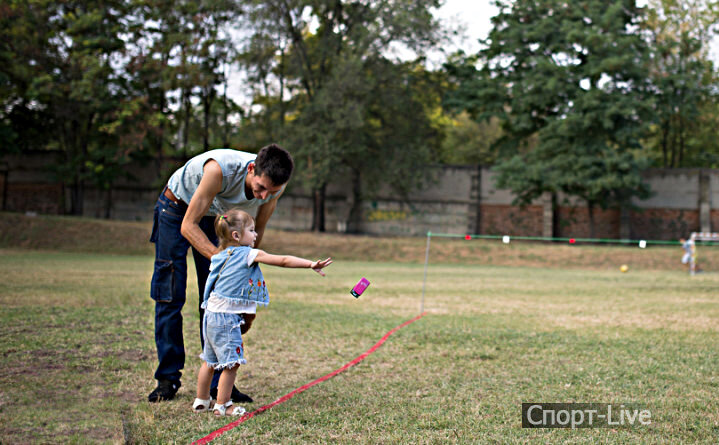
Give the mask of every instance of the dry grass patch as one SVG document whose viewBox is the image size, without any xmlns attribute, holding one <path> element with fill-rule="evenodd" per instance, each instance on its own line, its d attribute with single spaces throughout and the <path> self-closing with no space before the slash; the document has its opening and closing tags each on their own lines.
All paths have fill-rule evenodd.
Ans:
<svg viewBox="0 0 719 445">
<path fill-rule="evenodd" d="M 680 260 L 682 252 L 679 246 L 651 246 L 646 249 L 623 245 L 596 245 L 513 241 L 507 246 L 499 240 L 470 240 L 451 238 L 431 238 L 431 264 L 462 264 L 569 269 L 618 270 L 620 265 L 627 264 L 632 272 L 644 270 L 683 270 Z M 0 248 L 16 248 L 124 255 L 153 255 L 153 247 L 149 241 L 151 222 L 127 222 L 56 216 L 42 216 L 30 217 L 21 214 L 0 212 Z M 294 232 L 268 229 L 263 240 L 262 248 L 274 253 L 284 253 L 316 258 L 330 256 L 339 260 L 390 263 L 423 263 L 425 258 L 426 237 L 384 237 L 322 233 Z M 699 246 L 699 258 L 705 270 L 719 270 L 719 248 Z"/>
</svg>

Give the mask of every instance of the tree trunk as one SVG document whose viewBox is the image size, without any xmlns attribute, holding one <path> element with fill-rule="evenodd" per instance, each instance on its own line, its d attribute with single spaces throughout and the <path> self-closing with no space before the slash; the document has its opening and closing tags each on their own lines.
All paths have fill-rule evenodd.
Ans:
<svg viewBox="0 0 719 445">
<path fill-rule="evenodd" d="M 313 215 L 312 230 L 316 232 L 326 232 L 325 223 L 325 204 L 326 184 L 324 184 L 318 188 L 314 190 L 313 209 Z"/>
<path fill-rule="evenodd" d="M 211 107 L 211 99 L 208 95 L 204 95 L 203 100 L 204 115 L 203 124 L 203 151 L 205 152 L 209 150 L 209 127 Z"/>
<path fill-rule="evenodd" d="M 279 93 L 280 117 L 280 126 L 283 127 L 285 123 L 286 119 L 286 105 L 284 101 L 285 79 L 285 51 L 283 46 L 280 50 L 280 56 L 279 69 L 278 80 L 280 88 Z"/>
<path fill-rule="evenodd" d="M 104 209 L 104 218 L 109 220 L 110 218 L 111 220 L 111 213 L 113 198 L 112 192 L 113 190 L 113 186 L 114 185 L 110 184 L 106 191 L 106 198 L 104 204 L 105 204 Z"/>
<path fill-rule="evenodd" d="M 71 189 L 71 209 L 70 214 L 78 216 L 82 216 L 84 212 L 84 183 L 85 169 L 84 164 L 88 157 L 88 150 L 86 138 L 81 135 L 80 121 L 74 120 L 70 122 L 69 137 L 69 143 L 66 147 L 66 151 L 70 154 L 70 161 L 75 164 L 75 168 L 73 181 Z M 78 160 L 75 154 L 80 154 Z"/>
<path fill-rule="evenodd" d="M 673 131 L 671 149 L 671 153 L 670 168 L 674 168 L 678 165 L 676 164 L 677 158 L 677 146 L 678 144 L 676 131 Z M 674 117 L 672 117 L 672 121 L 674 121 L 677 119 Z"/>
<path fill-rule="evenodd" d="M 161 177 L 163 171 L 164 159 L 163 149 L 164 133 L 164 123 L 161 123 L 158 130 L 158 134 L 154 140 L 156 149 L 156 157 L 155 161 L 156 169 L 156 173 L 157 177 Z"/>
<path fill-rule="evenodd" d="M 224 105 L 223 109 L 222 132 L 223 136 L 222 141 L 222 147 L 230 148 L 230 139 L 229 135 L 230 131 L 230 125 L 228 121 L 229 112 L 227 92 L 229 82 L 227 72 L 224 76 L 223 105 Z"/>
<path fill-rule="evenodd" d="M 183 161 L 187 161 L 189 157 L 188 149 L 189 139 L 190 124 L 192 111 L 190 96 L 190 92 L 185 88 L 183 88 L 182 99 L 183 103 L 184 113 L 183 122 L 182 145 L 182 153 Z"/>
<path fill-rule="evenodd" d="M 663 165 L 664 169 L 669 167 L 668 160 L 668 142 L 670 125 L 668 120 L 663 123 L 662 128 L 662 139 L 661 143 L 663 158 Z"/>
<path fill-rule="evenodd" d="M 3 185 L 2 190 L 2 205 L 0 209 L 3 211 L 7 211 L 7 203 L 8 177 L 8 173 L 9 173 L 8 169 L 3 169 L 1 173 L 2 173 L 2 180 L 3 178 L 2 185 Z"/>
<path fill-rule="evenodd" d="M 353 169 L 353 177 L 352 200 L 351 206 L 348 217 L 347 232 L 350 233 L 359 233 L 362 217 L 362 208 L 361 177 L 361 173 L 359 170 Z"/>
<path fill-rule="evenodd" d="M 203 151 L 208 151 L 210 148 L 209 140 L 210 126 L 212 107 L 216 93 L 214 86 L 215 85 L 211 85 L 203 88 L 203 108 L 204 112 L 203 131 Z"/>
<path fill-rule="evenodd" d="M 588 202 L 587 204 L 589 221 L 590 231 L 590 238 L 595 238 L 595 228 L 594 207 L 594 203 L 592 202 Z"/>
<path fill-rule="evenodd" d="M 558 198 L 557 193 L 551 192 L 552 208 L 552 238 L 558 237 L 560 233 L 559 228 L 560 230 L 560 219 Z"/>
<path fill-rule="evenodd" d="M 683 162 L 685 147 L 685 140 L 684 121 L 681 115 L 679 117 L 679 126 L 678 130 L 679 136 L 679 151 L 677 167 L 682 167 Z"/>
<path fill-rule="evenodd" d="M 163 150 L 164 142 L 165 120 L 161 118 L 158 129 L 153 142 L 156 150 L 156 171 L 157 177 L 161 177 L 163 172 L 164 160 L 164 155 Z M 158 99 L 158 110 L 161 115 L 165 116 L 166 98 L 166 92 L 164 88 L 155 94 Z M 163 52 L 162 57 L 162 64 L 163 70 L 167 69 L 169 57 L 169 54 Z M 146 86 L 148 97 L 152 97 L 152 89 L 149 83 Z"/>
<path fill-rule="evenodd" d="M 80 173 L 77 173 L 78 177 L 73 182 L 71 188 L 71 206 L 70 213 L 71 215 L 82 216 L 83 212 L 84 194 L 84 186 L 81 180 L 79 179 Z"/>
</svg>

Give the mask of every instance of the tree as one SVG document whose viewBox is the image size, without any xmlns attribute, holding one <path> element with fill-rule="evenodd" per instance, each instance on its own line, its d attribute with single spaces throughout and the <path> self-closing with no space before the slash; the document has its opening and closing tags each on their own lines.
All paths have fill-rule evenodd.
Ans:
<svg viewBox="0 0 719 445">
<path fill-rule="evenodd" d="M 61 150 L 65 159 L 52 168 L 60 181 L 69 185 L 71 214 L 82 214 L 85 183 L 91 183 L 106 193 L 105 215 L 110 215 L 112 183 L 125 171 L 121 167 L 132 158 L 146 160 L 157 158 L 159 174 L 164 154 L 179 151 L 189 158 L 191 144 L 196 150 L 208 149 L 214 139 L 228 141 L 233 133 L 228 130 L 230 114 L 237 112 L 237 105 L 219 92 L 226 85 L 228 65 L 234 62 L 232 45 L 227 28 L 239 15 L 238 3 L 226 0 L 207 2 L 161 0 L 68 1 L 31 0 L 24 2 L 11 2 L 0 6 L 0 102 L 0 139 L 2 152 L 52 148 Z"/>
<path fill-rule="evenodd" d="M 350 173 L 356 187 L 360 187 L 372 170 L 383 171 L 383 183 L 397 186 L 401 183 L 416 184 L 415 175 L 386 174 L 393 171 L 416 172 L 417 163 L 429 161 L 427 143 L 409 134 L 403 120 L 415 118 L 415 135 L 423 135 L 425 109 L 417 108 L 407 84 L 413 77 L 410 68 L 388 58 L 393 45 L 401 44 L 420 53 L 436 42 L 437 30 L 430 8 L 440 6 L 437 0 L 348 2 L 337 0 L 271 0 L 250 2 L 248 14 L 253 31 L 246 47 L 243 59 L 259 83 L 261 96 L 267 106 L 264 113 L 278 123 L 266 126 L 271 136 L 278 137 L 294 151 L 305 181 L 313 189 L 314 201 L 313 229 L 323 232 L 325 191 L 328 183 L 342 174 Z M 411 116 L 402 116 L 408 109 L 392 109 L 398 102 L 413 107 Z M 383 97 L 389 101 L 384 111 L 377 106 Z M 398 140 L 401 134 L 410 138 L 413 144 Z M 362 197 L 362 192 L 355 189 L 355 197 Z M 390 136 L 391 127 L 400 130 Z M 388 115 L 388 109 L 401 114 Z M 355 201 L 355 211 L 361 202 Z"/>
<path fill-rule="evenodd" d="M 27 12 L 27 8 L 5 6 L 0 9 L 0 103 L 0 154 L 16 153 L 45 145 L 52 126 L 51 116 L 45 108 L 28 97 L 27 92 L 34 78 L 42 73 L 42 69 L 33 58 L 41 58 L 44 43 L 40 37 L 41 32 L 35 26 L 43 20 L 36 20 Z"/>
<path fill-rule="evenodd" d="M 3 18 L 10 22 L 4 37 L 5 55 L 12 57 L 12 63 L 4 69 L 8 96 L 2 97 L 10 116 L 29 116 L 43 125 L 48 132 L 33 140 L 41 146 L 55 145 L 61 149 L 65 158 L 63 163 L 56 168 L 56 172 L 63 181 L 71 185 L 71 214 L 82 214 L 84 195 L 84 181 L 93 177 L 96 170 L 88 169 L 86 163 L 104 124 L 108 120 L 117 103 L 118 80 L 113 63 L 122 56 L 124 45 L 119 37 L 125 30 L 124 16 L 126 3 L 120 0 L 99 2 L 52 2 L 44 0 L 34 0 L 27 2 L 15 2 L 5 7 Z M 117 152 L 113 157 L 117 158 L 123 155 Z M 30 120 L 24 125 L 33 125 Z"/>
<path fill-rule="evenodd" d="M 188 20 L 185 7 L 179 2 L 172 0 L 140 0 L 134 3 L 133 13 L 126 40 L 127 62 L 124 67 L 126 78 L 124 95 L 138 98 L 135 122 L 127 121 L 130 131 L 137 134 L 143 142 L 143 158 L 155 160 L 158 177 L 163 175 L 162 167 L 166 153 L 174 154 L 177 148 L 178 116 L 180 108 L 177 97 L 180 86 L 180 67 L 177 59 L 178 49 L 186 40 L 188 35 L 185 25 Z"/>
<path fill-rule="evenodd" d="M 494 143 L 501 135 L 501 129 L 497 118 L 479 122 L 471 118 L 468 112 L 462 111 L 454 115 L 446 116 L 447 121 L 444 126 L 445 137 L 442 142 L 441 151 L 441 162 L 448 164 L 474 164 L 487 166 L 493 165 L 496 160 L 496 154 L 492 147 Z"/>
<path fill-rule="evenodd" d="M 493 116 L 501 120 L 503 135 L 495 145 L 501 158 L 496 167 L 499 186 L 509 188 L 516 194 L 518 203 L 527 204 L 546 192 L 577 197 L 587 201 L 592 235 L 594 231 L 593 208 L 628 205 L 633 196 L 645 196 L 649 192 L 639 176 L 646 163 L 640 140 L 649 118 L 651 98 L 647 91 L 647 46 L 638 30 L 644 12 L 631 0 L 548 0 L 540 1 L 518 0 L 513 2 L 496 1 L 500 13 L 492 19 L 493 27 L 479 56 L 482 68 L 473 72 L 468 64 L 460 64 L 453 73 L 469 83 L 458 88 L 452 103 L 462 103 L 481 120 Z"/>
<path fill-rule="evenodd" d="M 183 31 L 179 44 L 179 63 L 177 71 L 181 94 L 180 104 L 182 109 L 182 138 L 180 142 L 183 157 L 189 157 L 189 140 L 193 117 L 193 97 L 198 99 L 202 112 L 201 124 L 199 125 L 201 136 L 201 147 L 203 151 L 210 149 L 210 124 L 213 112 L 212 108 L 218 95 L 218 89 L 225 81 L 226 64 L 234 59 L 235 53 L 232 40 L 229 34 L 229 25 L 237 20 L 239 12 L 238 3 L 230 0 L 216 0 L 209 2 L 181 2 L 181 27 Z"/>
<path fill-rule="evenodd" d="M 716 1 L 698 0 L 654 0 L 649 3 L 650 8 L 646 24 L 652 44 L 651 77 L 657 99 L 655 109 L 656 122 L 647 140 L 656 155 L 659 165 L 663 167 L 706 166 L 708 160 L 705 155 L 715 139 L 716 121 L 716 106 L 719 102 L 719 93 L 715 88 L 717 78 L 708 54 L 710 40 L 719 20 L 719 5 Z"/>
<path fill-rule="evenodd" d="M 310 159 L 319 160 L 312 167 L 316 175 L 309 180 L 330 181 L 340 173 L 343 181 L 352 184 L 348 231 L 357 232 L 361 218 L 363 201 L 377 195 L 381 186 L 389 186 L 393 192 L 406 199 L 410 192 L 423 184 L 426 178 L 425 165 L 434 159 L 439 147 L 439 132 L 434 128 L 430 118 L 433 103 L 423 102 L 423 96 L 430 90 L 437 87 L 431 73 L 427 72 L 417 61 L 397 65 L 381 57 L 373 60 L 358 61 L 343 60 L 334 70 L 334 77 L 326 82 L 311 105 L 305 107 L 297 119 L 288 124 L 288 132 L 296 143 L 316 150 L 316 155 Z M 321 207 L 315 217 L 317 221 L 322 221 L 323 213 Z M 323 193 L 324 183 L 314 189 Z M 439 93 L 432 96 L 439 102 Z"/>
</svg>

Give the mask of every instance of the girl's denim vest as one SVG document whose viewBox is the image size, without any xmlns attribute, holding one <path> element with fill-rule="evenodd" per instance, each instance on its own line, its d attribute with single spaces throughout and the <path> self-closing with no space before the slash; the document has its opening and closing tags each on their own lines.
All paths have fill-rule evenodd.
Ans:
<svg viewBox="0 0 719 445">
<path fill-rule="evenodd" d="M 262 273 L 258 264 L 254 262 L 251 266 L 247 266 L 247 257 L 252 247 L 247 246 L 236 246 L 228 248 L 217 254 L 212 256 L 209 275 L 205 287 L 203 302 L 201 308 L 206 308 L 210 293 L 214 291 L 218 297 L 245 303 L 253 302 L 261 306 L 267 306 L 269 302 L 269 296 Z"/>
</svg>

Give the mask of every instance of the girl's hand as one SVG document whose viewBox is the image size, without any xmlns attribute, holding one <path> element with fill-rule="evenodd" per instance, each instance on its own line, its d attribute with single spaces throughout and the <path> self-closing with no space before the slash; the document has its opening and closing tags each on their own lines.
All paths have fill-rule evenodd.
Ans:
<svg viewBox="0 0 719 445">
<path fill-rule="evenodd" d="M 326 276 L 323 270 L 322 269 L 332 264 L 332 262 L 331 258 L 326 258 L 328 259 L 312 262 L 311 265 L 311 269 L 318 273 L 322 276 Z"/>
</svg>

